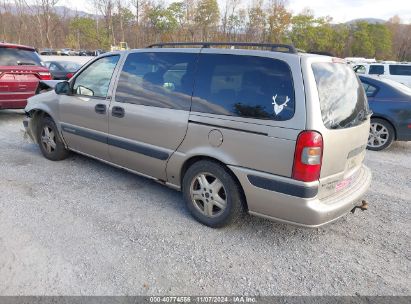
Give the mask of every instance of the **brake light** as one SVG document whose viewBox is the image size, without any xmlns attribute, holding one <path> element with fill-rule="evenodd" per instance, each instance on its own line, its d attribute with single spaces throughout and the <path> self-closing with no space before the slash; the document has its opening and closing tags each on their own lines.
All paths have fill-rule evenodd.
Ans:
<svg viewBox="0 0 411 304">
<path fill-rule="evenodd" d="M 38 73 L 39 75 L 41 80 L 52 80 L 52 77 L 50 73 L 48 72 L 40 72 Z"/>
<path fill-rule="evenodd" d="M 68 79 L 72 78 L 73 74 L 74 73 L 67 73 L 66 78 Z"/>
<path fill-rule="evenodd" d="M 319 179 L 320 175 L 322 161 L 323 147 L 323 141 L 322 136 L 320 133 L 313 131 L 304 131 L 299 134 L 297 139 L 295 151 L 292 178 L 298 180 L 306 182 L 314 181 Z"/>
</svg>

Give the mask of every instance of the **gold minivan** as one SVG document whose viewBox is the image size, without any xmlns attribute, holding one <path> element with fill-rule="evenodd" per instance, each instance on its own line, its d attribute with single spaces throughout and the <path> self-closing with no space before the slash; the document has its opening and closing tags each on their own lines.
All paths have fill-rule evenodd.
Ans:
<svg viewBox="0 0 411 304">
<path fill-rule="evenodd" d="M 51 160 L 62 160 L 74 151 L 153 179 L 168 186 L 182 191 L 187 207 L 195 219 L 208 226 L 219 227 L 239 220 L 244 212 L 283 222 L 310 227 L 317 227 L 333 221 L 359 205 L 370 184 L 371 172 L 363 163 L 370 125 L 370 112 L 362 85 L 352 69 L 341 59 L 297 52 L 293 46 L 283 45 L 242 43 L 169 43 L 153 45 L 144 49 L 106 53 L 89 62 L 68 81 L 48 83 L 54 90 L 31 97 L 26 110 L 25 127 L 45 157 Z"/>
</svg>

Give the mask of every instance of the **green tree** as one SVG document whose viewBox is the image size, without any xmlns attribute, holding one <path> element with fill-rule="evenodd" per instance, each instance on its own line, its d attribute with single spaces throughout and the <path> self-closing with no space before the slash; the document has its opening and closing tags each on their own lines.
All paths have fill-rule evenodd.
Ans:
<svg viewBox="0 0 411 304">
<path fill-rule="evenodd" d="M 251 41 L 264 42 L 264 36 L 266 24 L 266 14 L 263 8 L 263 0 L 256 0 L 248 10 L 248 22 L 246 25 L 246 33 L 247 41 Z"/>
<path fill-rule="evenodd" d="M 291 13 L 286 9 L 284 0 L 270 0 L 268 11 L 267 19 L 268 29 L 268 42 L 279 43 L 285 41 L 285 33 L 291 22 Z"/>
<path fill-rule="evenodd" d="M 345 57 L 348 46 L 350 32 L 348 26 L 344 24 L 331 24 L 332 18 L 330 17 L 323 17 L 315 18 L 312 11 L 306 9 L 304 12 L 292 18 L 292 28 L 290 32 L 290 39 L 297 48 L 310 52 L 320 52 L 329 53 L 336 56 Z"/>
<path fill-rule="evenodd" d="M 183 2 L 172 2 L 168 7 L 168 9 L 170 13 L 180 26 L 182 29 L 186 24 L 187 23 L 186 12 L 187 8 L 185 3 Z"/>
<path fill-rule="evenodd" d="M 71 20 L 69 28 L 70 28 L 70 33 L 66 40 L 70 47 L 77 48 L 108 48 L 110 44 L 107 33 L 103 30 L 97 31 L 96 22 L 94 19 L 87 17 L 77 17 Z"/>
<path fill-rule="evenodd" d="M 375 54 L 375 49 L 374 44 L 369 32 L 368 23 L 366 22 L 357 22 L 354 28 L 353 37 L 353 42 L 351 47 L 351 51 L 353 56 L 364 57 L 373 57 Z"/>
<path fill-rule="evenodd" d="M 331 53 L 332 53 L 339 57 L 346 57 L 345 54 L 347 50 L 348 46 L 349 30 L 348 26 L 344 24 L 333 25 L 335 26 L 332 29 L 333 31 L 331 39 Z"/>
<path fill-rule="evenodd" d="M 115 28 L 114 34 L 115 33 L 118 39 L 115 40 L 121 41 L 125 41 L 126 39 L 126 33 L 128 29 L 132 26 L 132 23 L 135 17 L 129 8 L 122 6 L 120 1 L 118 1 L 116 14 L 115 12 L 113 15 L 113 25 Z"/>
<path fill-rule="evenodd" d="M 330 24 L 331 18 L 327 17 L 321 17 L 314 20 L 313 30 L 314 38 L 311 44 L 311 50 L 317 50 L 315 51 L 334 53 L 332 52 L 333 46 L 333 37 L 335 33 L 332 25 Z"/>
<path fill-rule="evenodd" d="M 220 15 L 219 9 L 218 5 L 217 0 L 199 0 L 195 16 L 195 21 L 198 26 L 201 30 L 202 36 L 202 40 L 207 41 L 209 40 L 210 32 L 216 29 L 219 21 Z"/>
<path fill-rule="evenodd" d="M 297 48 L 307 51 L 311 48 L 311 43 L 315 38 L 315 34 L 313 28 L 314 21 L 314 17 L 311 11 L 306 10 L 300 14 L 292 17 L 291 21 L 292 27 L 290 34 L 290 38 L 292 42 Z"/>
<path fill-rule="evenodd" d="M 369 36 L 373 43 L 375 50 L 373 57 L 380 59 L 389 58 L 392 54 L 392 46 L 393 42 L 392 39 L 392 35 L 389 29 L 386 24 L 369 24 L 368 26 Z"/>
<path fill-rule="evenodd" d="M 173 13 L 169 8 L 165 8 L 161 5 L 156 5 L 149 9 L 147 16 L 149 21 L 151 25 L 154 29 L 157 35 L 156 41 L 159 37 L 159 36 L 163 34 L 173 32 L 178 26 L 178 22 L 175 17 Z"/>
<path fill-rule="evenodd" d="M 246 11 L 243 9 L 239 9 L 238 12 L 235 12 L 228 17 L 227 23 L 227 27 L 226 31 L 228 35 L 228 40 L 235 41 L 239 33 L 244 31 L 246 16 Z"/>
</svg>

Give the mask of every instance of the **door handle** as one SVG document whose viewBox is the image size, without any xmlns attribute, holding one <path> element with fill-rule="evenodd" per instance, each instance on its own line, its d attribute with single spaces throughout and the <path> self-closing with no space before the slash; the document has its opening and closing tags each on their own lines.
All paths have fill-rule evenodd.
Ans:
<svg viewBox="0 0 411 304">
<path fill-rule="evenodd" d="M 105 114 L 106 112 L 106 105 L 102 104 L 97 104 L 95 107 L 95 112 L 99 114 Z"/>
<path fill-rule="evenodd" d="M 125 114 L 124 108 L 116 106 L 115 105 L 112 109 L 112 116 L 120 118 L 122 118 L 126 115 Z"/>
</svg>

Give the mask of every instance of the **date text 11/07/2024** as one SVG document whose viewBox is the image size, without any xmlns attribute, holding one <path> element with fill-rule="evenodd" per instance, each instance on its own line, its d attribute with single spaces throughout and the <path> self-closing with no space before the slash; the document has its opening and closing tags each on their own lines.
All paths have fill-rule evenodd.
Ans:
<svg viewBox="0 0 411 304">
<path fill-rule="evenodd" d="M 245 296 L 232 296 L 228 297 L 224 296 L 198 296 L 194 297 L 186 296 L 163 296 L 155 297 L 156 296 L 148 298 L 150 303 L 257 303 L 257 298 L 253 297 Z"/>
</svg>

